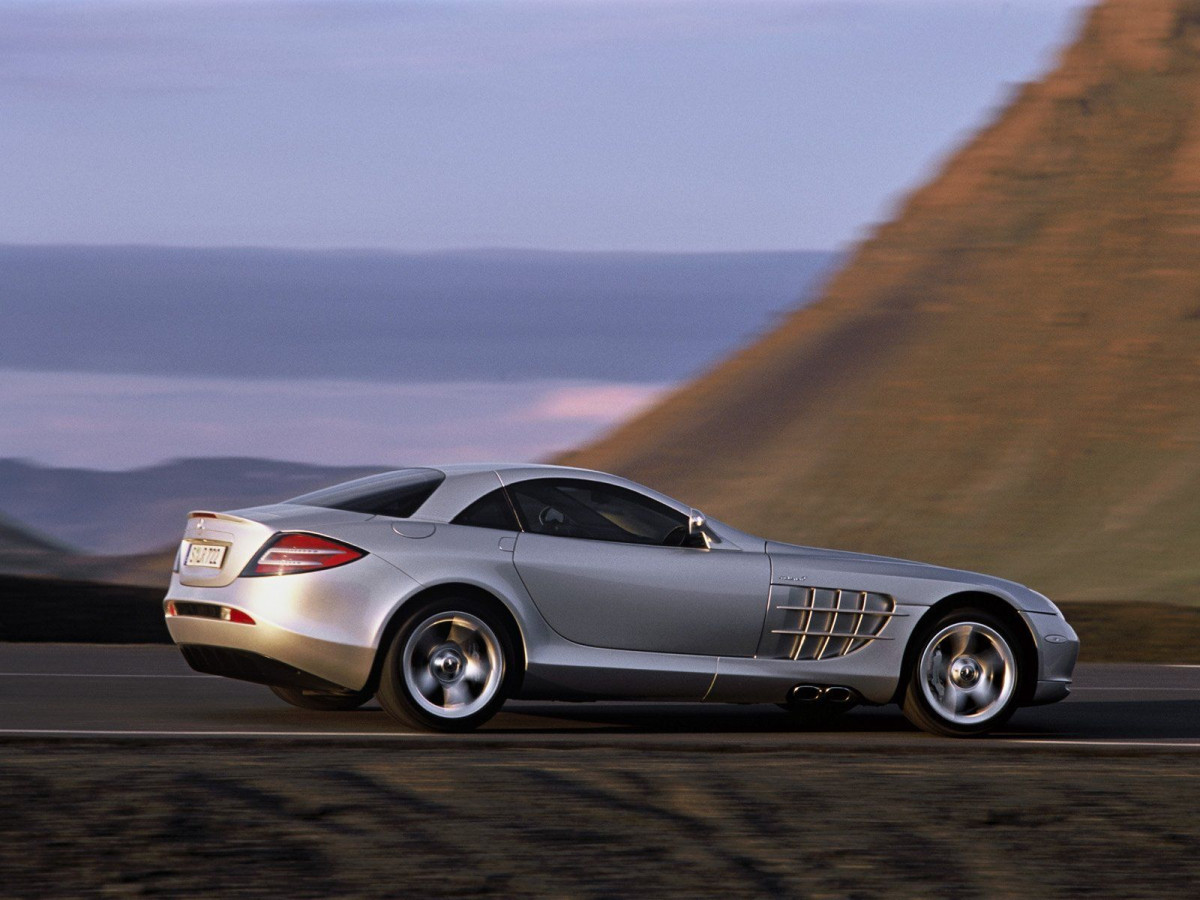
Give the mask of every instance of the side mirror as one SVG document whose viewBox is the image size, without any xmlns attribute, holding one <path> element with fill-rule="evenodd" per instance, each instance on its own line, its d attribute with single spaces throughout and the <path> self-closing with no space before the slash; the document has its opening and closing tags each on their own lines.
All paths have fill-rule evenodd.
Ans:
<svg viewBox="0 0 1200 900">
<path fill-rule="evenodd" d="M 708 549 L 711 545 L 708 534 L 704 529 L 706 521 L 704 514 L 698 510 L 691 509 L 687 525 L 688 534 L 685 546 L 696 548 Z"/>
</svg>

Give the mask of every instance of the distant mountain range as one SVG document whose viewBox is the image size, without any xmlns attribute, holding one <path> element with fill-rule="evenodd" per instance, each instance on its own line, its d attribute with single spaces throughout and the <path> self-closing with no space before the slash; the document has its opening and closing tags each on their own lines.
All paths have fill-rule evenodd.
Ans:
<svg viewBox="0 0 1200 900">
<path fill-rule="evenodd" d="M 0 575 L 20 575 L 156 587 L 164 587 L 169 580 L 174 548 L 164 548 L 156 553 L 98 557 L 80 553 L 76 550 L 5 517 L 0 517 Z"/>
<path fill-rule="evenodd" d="M 117 555 L 141 554 L 176 545 L 182 533 L 187 513 L 194 509 L 231 509 L 282 500 L 323 486 L 395 467 L 332 467 L 242 458 L 183 459 L 151 467 L 120 472 L 46 467 L 19 460 L 0 460 L 0 507 L 6 519 L 0 521 L 0 560 L 19 558 L 30 560 L 60 557 L 65 553 Z"/>
<path fill-rule="evenodd" d="M 1180 0 L 1109 0 L 1092 10 L 1080 38 L 1045 82 L 1024 87 L 1010 106 L 857 251 L 820 297 L 766 336 L 594 445 L 566 456 L 566 461 L 611 470 L 654 484 L 738 526 L 787 540 L 919 558 L 1011 576 L 1062 598 L 1200 601 L 1200 5 Z"/>
<path fill-rule="evenodd" d="M 0 334 L 0 357 L 5 368 L 86 372 L 281 378 L 340 378 L 413 382 L 569 378 L 659 382 L 677 380 L 697 372 L 810 297 L 839 258 L 827 252 L 704 253 L 688 254 L 582 253 L 490 250 L 410 254 L 377 252 L 0 245 L 4 319 Z"/>
<path fill-rule="evenodd" d="M 75 551 L 62 543 L 40 534 L 22 524 L 0 515 L 0 572 L 10 572 L 46 574 L 53 568 L 54 561 Z"/>
</svg>

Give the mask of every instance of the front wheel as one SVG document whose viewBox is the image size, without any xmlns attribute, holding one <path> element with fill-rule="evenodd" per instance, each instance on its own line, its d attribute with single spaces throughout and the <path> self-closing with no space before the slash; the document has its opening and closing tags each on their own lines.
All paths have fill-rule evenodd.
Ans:
<svg viewBox="0 0 1200 900">
<path fill-rule="evenodd" d="M 505 699 L 515 656 L 509 632 L 490 605 L 476 600 L 448 598 L 421 605 L 408 616 L 389 648 L 382 667 L 378 699 L 385 711 L 406 725 L 432 730 L 457 732 L 471 730 L 483 724 L 497 712 Z"/>
<path fill-rule="evenodd" d="M 1003 724 L 1016 709 L 1020 671 L 1019 646 L 1009 626 L 998 618 L 982 610 L 962 609 L 950 613 L 921 633 L 903 704 L 904 715 L 921 729 L 945 736 L 963 737 L 981 735 Z"/>
</svg>

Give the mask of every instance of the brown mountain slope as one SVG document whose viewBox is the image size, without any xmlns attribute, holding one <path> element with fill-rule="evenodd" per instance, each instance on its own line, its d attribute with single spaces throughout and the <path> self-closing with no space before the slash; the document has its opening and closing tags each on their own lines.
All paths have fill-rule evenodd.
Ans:
<svg viewBox="0 0 1200 900">
<path fill-rule="evenodd" d="M 800 542 L 909 556 L 1006 575 L 1068 598 L 1200 599 L 1200 1 L 1113 0 L 1092 11 L 1078 39 L 1045 82 L 1024 88 L 1005 112 L 957 155 L 855 254 L 818 303 L 793 314 L 780 328 L 604 439 L 562 460 L 618 472 L 662 488 L 742 528 Z"/>
</svg>

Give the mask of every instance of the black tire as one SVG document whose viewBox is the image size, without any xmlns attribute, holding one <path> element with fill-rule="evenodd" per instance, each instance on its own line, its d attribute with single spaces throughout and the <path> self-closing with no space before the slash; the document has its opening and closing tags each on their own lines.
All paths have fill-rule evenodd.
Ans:
<svg viewBox="0 0 1200 900">
<path fill-rule="evenodd" d="M 473 730 L 492 718 L 504 703 L 516 675 L 514 640 L 507 623 L 493 605 L 479 599 L 444 597 L 425 602 L 406 613 L 405 619 L 388 648 L 382 664 L 377 698 L 385 711 L 406 726 L 424 730 L 460 732 Z"/>
<path fill-rule="evenodd" d="M 292 705 L 303 709 L 317 711 L 348 711 L 357 709 L 370 699 L 370 693 L 365 691 L 340 693 L 309 690 L 290 687 L 270 686 L 270 690 L 277 696 Z"/>
<path fill-rule="evenodd" d="M 1004 724 L 1017 709 L 1025 663 L 1017 636 L 1009 623 L 987 611 L 975 608 L 962 608 L 946 613 L 914 635 L 915 647 L 902 707 L 905 715 L 914 725 L 928 732 L 948 737 L 970 737 L 983 735 Z"/>
</svg>

